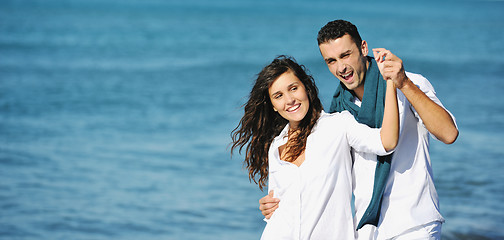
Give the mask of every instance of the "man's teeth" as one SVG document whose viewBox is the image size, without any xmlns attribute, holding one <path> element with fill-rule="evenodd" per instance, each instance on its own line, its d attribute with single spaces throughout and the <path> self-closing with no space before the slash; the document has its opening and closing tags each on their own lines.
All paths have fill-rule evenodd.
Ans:
<svg viewBox="0 0 504 240">
<path fill-rule="evenodd" d="M 350 73 L 352 72 L 348 73 L 344 75 L 341 76 L 345 79 L 346 79 L 352 74 Z"/>
</svg>

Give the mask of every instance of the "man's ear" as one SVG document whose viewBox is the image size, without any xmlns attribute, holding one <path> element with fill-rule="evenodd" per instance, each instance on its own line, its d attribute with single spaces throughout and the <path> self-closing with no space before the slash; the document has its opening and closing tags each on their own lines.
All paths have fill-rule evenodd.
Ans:
<svg viewBox="0 0 504 240">
<path fill-rule="evenodd" d="M 363 56 L 367 56 L 369 52 L 368 46 L 366 41 L 364 40 L 362 40 L 361 47 L 361 51 L 363 55 Z"/>
</svg>

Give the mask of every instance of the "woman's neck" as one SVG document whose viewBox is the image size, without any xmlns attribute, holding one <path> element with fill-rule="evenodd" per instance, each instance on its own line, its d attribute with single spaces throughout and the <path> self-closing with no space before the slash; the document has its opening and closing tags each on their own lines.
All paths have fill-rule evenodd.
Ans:
<svg viewBox="0 0 504 240">
<path fill-rule="evenodd" d="M 298 167 L 304 162 L 305 158 L 305 149 L 303 149 L 301 153 L 296 157 L 291 155 L 291 148 L 296 145 L 297 138 L 300 133 L 300 129 L 293 129 L 289 128 L 288 137 L 287 143 L 283 145 L 278 148 L 281 161 L 282 160 L 288 162 L 290 162 L 298 166 Z"/>
</svg>

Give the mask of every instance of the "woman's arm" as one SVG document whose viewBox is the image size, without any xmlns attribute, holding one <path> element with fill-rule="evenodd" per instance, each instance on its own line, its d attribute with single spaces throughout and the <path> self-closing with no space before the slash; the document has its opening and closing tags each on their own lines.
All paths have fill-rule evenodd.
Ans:
<svg viewBox="0 0 504 240">
<path fill-rule="evenodd" d="M 385 104 L 384 114 L 382 123 L 382 127 L 380 133 L 381 139 L 383 146 L 386 151 L 390 151 L 394 149 L 397 145 L 399 137 L 399 117 L 397 101 L 397 91 L 395 86 L 392 80 L 387 80 L 387 84 Z"/>
</svg>

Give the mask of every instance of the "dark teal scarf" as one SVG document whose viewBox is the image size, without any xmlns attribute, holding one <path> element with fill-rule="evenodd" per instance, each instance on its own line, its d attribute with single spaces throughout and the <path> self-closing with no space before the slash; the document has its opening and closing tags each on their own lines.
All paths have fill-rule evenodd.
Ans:
<svg viewBox="0 0 504 240">
<path fill-rule="evenodd" d="M 352 114 L 359 123 L 365 124 L 373 128 L 377 128 L 381 127 L 383 118 L 385 102 L 386 87 L 386 83 L 380 73 L 376 61 L 372 58 L 368 56 L 369 67 L 366 73 L 364 85 L 364 94 L 362 103 L 360 107 L 353 103 L 353 93 L 344 86 L 341 82 L 334 94 L 330 109 L 330 113 L 347 110 Z M 370 224 L 377 226 L 379 219 L 383 193 L 386 185 L 389 173 L 392 154 L 377 157 L 378 162 L 376 167 L 373 193 L 371 201 L 357 227 L 357 230 L 366 224 Z"/>
</svg>

